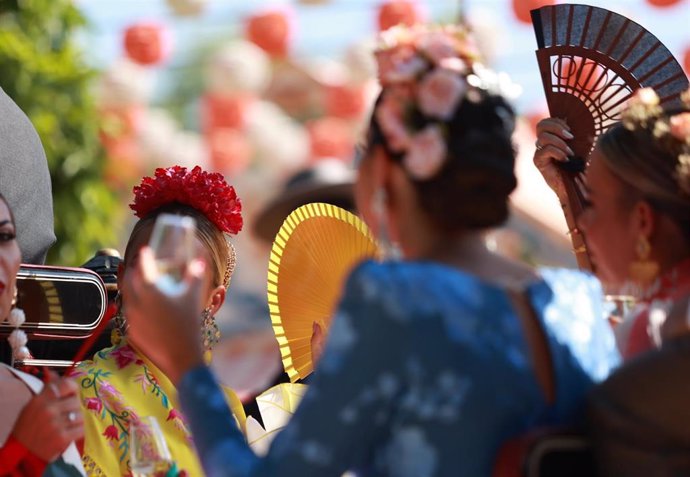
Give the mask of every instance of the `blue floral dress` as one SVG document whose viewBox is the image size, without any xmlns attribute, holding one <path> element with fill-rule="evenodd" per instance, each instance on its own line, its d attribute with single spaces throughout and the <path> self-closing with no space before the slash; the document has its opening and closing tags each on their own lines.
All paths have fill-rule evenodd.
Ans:
<svg viewBox="0 0 690 477">
<path fill-rule="evenodd" d="M 505 440 L 535 426 L 574 423 L 580 421 L 584 394 L 594 383 L 606 377 L 619 360 L 611 330 L 605 320 L 601 290 L 596 279 L 573 270 L 540 270 L 543 279 L 528 286 L 527 295 L 546 332 L 555 372 L 556 402 L 548 406 L 535 377 L 519 319 L 514 314 L 508 294 L 501 288 L 444 265 L 427 262 L 367 263 L 357 268 L 351 276 L 329 334 L 328 343 L 308 392 L 290 423 L 275 440 L 266 458 L 257 458 L 245 444 L 209 371 L 200 367 L 185 374 L 178 389 L 204 469 L 211 476 L 338 476 L 350 469 L 367 476 L 490 476 L 497 450 Z"/>
</svg>

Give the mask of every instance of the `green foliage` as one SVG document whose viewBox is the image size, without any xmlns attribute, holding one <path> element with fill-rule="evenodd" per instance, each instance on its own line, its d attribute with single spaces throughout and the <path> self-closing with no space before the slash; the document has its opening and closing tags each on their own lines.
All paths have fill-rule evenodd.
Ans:
<svg viewBox="0 0 690 477">
<path fill-rule="evenodd" d="M 56 243 L 49 253 L 48 262 L 62 265 L 75 265 L 82 263 L 103 245 L 112 245 L 116 239 L 114 231 L 122 213 L 114 195 L 102 181 L 102 171 L 106 157 L 98 139 L 98 117 L 92 95 L 92 83 L 96 72 L 88 66 L 75 38 L 86 26 L 86 22 L 72 0 L 14 0 L 1 2 L 0 15 L 0 85 L 29 117 L 40 135 L 46 153 L 52 180 L 54 202 Z"/>
</svg>

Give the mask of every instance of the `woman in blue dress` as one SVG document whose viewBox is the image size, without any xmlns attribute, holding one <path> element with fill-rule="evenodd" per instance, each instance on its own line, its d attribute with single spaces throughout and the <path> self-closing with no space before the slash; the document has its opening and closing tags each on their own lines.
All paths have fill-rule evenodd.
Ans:
<svg viewBox="0 0 690 477">
<path fill-rule="evenodd" d="M 126 292 L 134 297 L 129 307 L 130 333 L 138 333 L 176 384 L 205 472 L 211 476 L 337 476 L 351 469 L 362 475 L 427 476 L 490 475 L 498 448 L 507 439 L 537 426 L 580 423 L 583 395 L 619 362 L 602 306 L 602 294 L 595 279 L 575 271 L 531 269 L 491 253 L 484 245 L 483 232 L 504 222 L 508 215 L 508 196 L 516 184 L 511 138 L 515 116 L 505 97 L 511 88 L 505 79 L 481 67 L 464 31 L 446 26 L 410 29 L 396 28 L 384 33 L 377 55 L 382 91 L 372 115 L 367 151 L 359 167 L 356 195 L 359 211 L 381 241 L 391 240 L 401 248 L 403 260 L 360 265 L 350 276 L 311 385 L 295 415 L 263 459 L 254 455 L 232 423 L 232 416 L 210 371 L 204 366 L 199 344 L 192 338 L 195 313 L 200 310 L 197 275 L 204 264 L 195 261 L 188 270 L 189 292 L 180 298 L 165 297 L 155 287 L 155 269 L 149 249 L 142 251 L 138 273 Z"/>
</svg>

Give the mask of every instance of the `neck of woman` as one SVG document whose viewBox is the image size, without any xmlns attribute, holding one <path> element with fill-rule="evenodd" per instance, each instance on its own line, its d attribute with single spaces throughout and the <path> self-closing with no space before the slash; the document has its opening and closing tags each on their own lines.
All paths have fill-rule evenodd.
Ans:
<svg viewBox="0 0 690 477">
<path fill-rule="evenodd" d="M 412 260 L 424 260 L 440 263 L 473 275 L 488 283 L 510 288 L 522 289 L 539 278 L 533 268 L 490 251 L 487 247 L 485 240 L 485 231 L 465 231 L 452 234 L 444 234 L 430 227 L 418 228 L 412 236 L 407 236 L 405 241 L 402 245 L 406 258 Z"/>
</svg>

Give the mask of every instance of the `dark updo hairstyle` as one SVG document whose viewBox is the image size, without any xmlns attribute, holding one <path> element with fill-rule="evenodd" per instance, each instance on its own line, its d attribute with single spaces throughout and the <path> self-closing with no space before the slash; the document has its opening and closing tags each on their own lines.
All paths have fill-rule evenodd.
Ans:
<svg viewBox="0 0 690 477">
<path fill-rule="evenodd" d="M 212 282 L 213 288 L 224 284 L 227 267 L 234 268 L 234 257 L 230 257 L 230 248 L 222 231 L 202 213 L 193 207 L 174 202 L 165 205 L 154 210 L 138 221 L 134 226 L 125 249 L 124 264 L 128 265 L 132 255 L 135 251 L 131 249 L 135 237 L 144 229 L 149 226 L 153 226 L 159 215 L 164 213 L 192 217 L 196 222 L 196 235 L 207 251 L 211 260 L 210 266 L 213 273 Z M 228 271 L 232 273 L 232 269 Z"/>
<path fill-rule="evenodd" d="M 597 145 L 602 153 L 602 159 L 612 173 L 621 180 L 625 188 L 625 200 L 631 204 L 640 199 L 647 201 L 654 209 L 669 216 L 680 228 L 685 237 L 690 241 L 690 194 L 682 190 L 678 176 L 679 155 L 683 146 L 682 142 L 668 134 L 661 135 L 655 132 L 655 121 L 645 127 L 641 125 L 628 130 L 623 123 L 616 124 L 599 137 Z M 681 109 L 662 113 L 660 121 L 666 121 L 671 116 L 689 110 Z"/>
<path fill-rule="evenodd" d="M 508 197 L 518 184 L 514 173 L 515 153 L 511 137 L 515 126 L 515 115 L 513 109 L 502 96 L 491 94 L 483 90 L 476 89 L 464 98 L 451 119 L 444 123 L 446 142 L 448 152 L 442 168 L 436 175 L 427 180 L 416 180 L 409 176 L 415 187 L 422 208 L 442 231 L 451 233 L 463 230 L 473 230 L 490 228 L 502 225 L 509 216 Z M 389 146 L 374 113 L 371 120 L 367 147 L 381 146 L 391 160 L 401 163 L 405 153 L 394 153 Z M 416 130 L 420 130 L 431 121 L 415 109 L 410 123 Z M 377 106 L 382 99 L 379 95 Z"/>
</svg>

